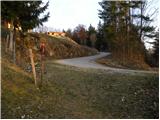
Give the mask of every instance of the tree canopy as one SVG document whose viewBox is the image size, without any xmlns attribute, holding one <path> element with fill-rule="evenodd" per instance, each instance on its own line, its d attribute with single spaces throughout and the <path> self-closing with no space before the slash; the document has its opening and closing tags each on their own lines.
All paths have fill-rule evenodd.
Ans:
<svg viewBox="0 0 160 120">
<path fill-rule="evenodd" d="M 49 17 L 49 12 L 43 15 L 43 17 L 40 17 L 41 14 L 44 13 L 47 8 L 48 8 L 49 2 L 47 2 L 44 6 L 42 1 L 9 1 L 2 1 L 1 4 L 2 8 L 1 10 L 2 20 L 5 21 L 10 22 L 15 28 L 19 26 L 21 26 L 22 30 L 25 31 L 29 29 L 33 29 L 35 27 L 43 24 L 43 22 L 47 21 Z"/>
</svg>

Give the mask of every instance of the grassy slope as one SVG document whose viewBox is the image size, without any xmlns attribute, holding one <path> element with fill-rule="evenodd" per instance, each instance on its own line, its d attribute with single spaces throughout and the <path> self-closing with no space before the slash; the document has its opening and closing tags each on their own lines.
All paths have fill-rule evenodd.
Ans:
<svg viewBox="0 0 160 120">
<path fill-rule="evenodd" d="M 106 71 L 100 70 L 87 69 L 83 69 L 56 64 L 52 63 L 51 61 L 47 62 L 47 73 L 43 82 L 43 86 L 40 91 L 36 90 L 33 82 L 31 77 L 15 66 L 6 62 L 2 61 L 2 118 L 158 118 L 158 75 L 150 74 L 133 75 L 117 74 L 110 73 Z"/>
<path fill-rule="evenodd" d="M 36 48 L 35 52 L 39 53 L 38 48 L 37 48 L 39 45 L 40 41 L 45 41 L 46 45 L 46 56 L 53 58 L 67 58 L 78 57 L 92 55 L 97 53 L 98 51 L 95 49 L 84 46 L 82 46 L 78 44 L 74 41 L 71 39 L 67 37 L 55 37 L 44 34 L 30 33 L 31 34 L 27 34 L 28 36 L 24 39 L 28 39 L 31 40 L 30 43 L 33 43 L 32 46 L 33 49 Z M 36 38 L 38 38 L 38 40 L 36 43 L 35 37 Z M 33 42 L 34 40 L 35 42 Z"/>
<path fill-rule="evenodd" d="M 135 63 L 132 61 L 130 61 L 123 63 L 121 60 L 115 59 L 110 55 L 102 58 L 97 59 L 96 62 L 97 62 L 104 65 L 116 68 L 128 69 L 143 70 L 157 71 L 158 73 L 158 68 L 151 68 L 148 64 L 145 68 L 143 64 L 144 63 L 137 63 L 139 62 Z"/>
<path fill-rule="evenodd" d="M 19 34 L 17 32 L 16 36 L 17 40 L 16 41 L 16 50 L 17 54 L 20 53 L 21 58 L 19 59 L 22 59 L 27 56 L 28 56 L 28 48 L 32 48 L 35 54 L 40 54 L 39 51 L 40 41 L 45 41 L 46 43 L 46 56 L 53 58 L 68 58 L 77 57 L 86 56 L 90 55 L 97 54 L 98 51 L 95 49 L 84 46 L 78 44 L 73 40 L 71 38 L 65 37 L 53 37 L 46 34 L 36 33 L 29 33 Z M 4 45 L 1 47 L 5 47 L 4 41 L 6 41 L 5 38 L 7 38 L 7 34 L 9 34 L 9 32 L 5 27 L 1 26 L 1 30 L 2 34 L 1 39 L 2 37 L 2 42 Z M 19 56 L 18 54 L 17 56 Z"/>
</svg>

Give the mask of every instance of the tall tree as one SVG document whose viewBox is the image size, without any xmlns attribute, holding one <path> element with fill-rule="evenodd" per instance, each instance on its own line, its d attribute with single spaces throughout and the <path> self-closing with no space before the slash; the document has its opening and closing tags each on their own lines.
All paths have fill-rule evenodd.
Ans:
<svg viewBox="0 0 160 120">
<path fill-rule="evenodd" d="M 102 0 L 104 1 L 100 2 L 99 3 L 99 4 L 102 8 L 102 10 L 99 10 L 99 16 L 103 21 L 103 30 L 100 31 L 104 31 L 103 37 L 105 36 L 104 40 L 105 38 L 108 41 L 110 49 L 112 49 L 113 51 L 114 46 L 113 46 L 114 44 L 113 43 L 115 39 L 114 39 L 116 31 L 116 22 L 113 21 L 116 21 L 116 17 L 115 13 L 116 9 L 116 2 Z"/>
<path fill-rule="evenodd" d="M 90 24 L 89 28 L 88 29 L 88 34 L 87 45 L 90 47 L 95 47 L 96 37 L 96 31 L 94 27 Z"/>
<path fill-rule="evenodd" d="M 153 45 L 153 48 L 150 48 L 154 51 L 150 53 L 148 53 L 149 58 L 148 56 L 147 59 L 147 60 L 151 66 L 153 66 L 158 67 L 159 65 L 159 30 L 157 31 L 153 33 L 151 33 L 153 34 L 149 36 L 153 38 L 151 39 L 155 41 L 151 42 L 147 42 Z"/>
<path fill-rule="evenodd" d="M 9 38 L 11 38 L 10 40 L 13 45 L 11 43 L 11 46 L 13 46 L 13 60 L 15 64 L 16 62 L 16 35 L 17 33 L 16 28 L 17 28 L 21 27 L 23 31 L 27 31 L 28 29 L 32 29 L 37 26 L 42 25 L 42 23 L 48 20 L 49 14 L 50 13 L 45 14 L 41 19 L 40 17 L 41 13 L 44 13 L 47 8 L 49 4 L 49 2 L 48 1 L 45 5 L 41 5 L 44 3 L 41 1 L 7 1 L 2 1 L 1 3 L 2 7 L 1 12 L 2 17 L 2 21 L 6 21 L 10 23 L 11 24 L 10 35 L 10 36 L 14 36 Z"/>
<path fill-rule="evenodd" d="M 97 27 L 97 31 L 96 36 L 97 38 L 95 44 L 96 49 L 98 49 L 100 51 L 104 51 L 108 49 L 107 46 L 107 42 L 104 36 L 105 32 L 104 34 L 104 26 L 101 22 L 100 20 Z"/>
<path fill-rule="evenodd" d="M 145 62 L 145 51 L 144 42 L 143 40 L 146 33 L 149 33 L 155 29 L 151 26 L 149 26 L 145 23 L 152 21 L 151 20 L 149 16 L 145 16 L 144 12 L 146 4 L 146 2 L 144 1 L 109 1 L 103 0 L 103 1 L 99 3 L 103 10 L 99 10 L 99 17 L 103 20 L 104 24 L 105 37 L 109 44 L 109 47 L 112 52 L 113 57 L 120 59 L 124 63 L 132 61 L 138 62 L 137 61 Z"/>
<path fill-rule="evenodd" d="M 48 1 L 44 6 L 42 1 L 9 1 L 3 1 L 1 2 L 2 6 L 2 20 L 10 22 L 12 25 L 13 23 L 14 28 L 18 28 L 16 27 L 21 26 L 23 31 L 25 31 L 29 29 L 33 29 L 35 27 L 43 24 L 43 22 L 47 21 L 49 17 L 49 12 L 41 17 L 40 19 L 40 15 L 45 12 L 45 11 L 48 7 L 49 3 Z"/>
<path fill-rule="evenodd" d="M 154 58 L 156 62 L 156 65 L 158 68 L 159 64 L 159 29 L 157 33 L 156 31 L 155 38 L 154 40 L 156 41 L 152 44 L 154 44 L 154 51 L 153 58 Z"/>
</svg>

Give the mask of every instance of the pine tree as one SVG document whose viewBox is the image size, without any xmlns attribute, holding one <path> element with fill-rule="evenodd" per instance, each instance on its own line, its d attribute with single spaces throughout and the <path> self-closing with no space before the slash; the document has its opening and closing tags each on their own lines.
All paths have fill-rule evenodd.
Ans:
<svg viewBox="0 0 160 120">
<path fill-rule="evenodd" d="M 95 47 L 96 37 L 96 31 L 94 27 L 90 24 L 89 28 L 88 29 L 88 34 L 87 45 L 90 47 Z"/>
<path fill-rule="evenodd" d="M 114 51 L 115 46 L 113 46 L 117 44 L 114 44 L 116 31 L 116 25 L 117 27 L 116 20 L 116 2 L 111 1 L 107 1 L 103 0 L 103 1 L 98 4 L 102 7 L 103 10 L 99 10 L 99 16 L 103 21 L 103 27 L 101 31 L 104 31 L 104 33 L 102 37 L 105 37 L 102 39 L 104 39 L 108 42 L 109 46 L 109 49 L 113 51 Z"/>
<path fill-rule="evenodd" d="M 11 23 L 11 24 L 13 23 L 14 28 L 18 28 L 16 27 L 21 26 L 23 31 L 27 31 L 29 29 L 33 29 L 35 27 L 43 24 L 43 22 L 47 21 L 49 17 L 49 13 L 45 14 L 42 18 L 40 18 L 40 14 L 43 13 L 48 8 L 49 2 L 48 2 L 43 6 L 42 7 L 43 2 L 41 1 L 10 1 L 3 1 L 1 2 L 2 6 L 2 19 L 3 21 L 7 21 Z"/>
<path fill-rule="evenodd" d="M 144 1 L 107 1 L 103 0 L 103 1 L 99 3 L 103 10 L 99 10 L 99 17 L 103 20 L 104 24 L 104 33 L 105 38 L 107 41 L 110 49 L 114 58 L 117 59 L 121 60 L 123 64 L 133 61 L 134 62 L 141 62 L 145 64 L 145 56 L 144 37 L 146 35 L 154 30 L 154 27 L 147 25 L 147 23 L 151 21 L 150 17 L 144 15 L 145 8 L 146 2 Z M 133 13 L 133 11 L 137 11 Z M 141 23 L 139 24 L 136 23 Z"/>
<path fill-rule="evenodd" d="M 148 55 L 147 61 L 148 61 L 151 66 L 158 67 L 159 65 L 159 30 L 157 31 L 153 33 L 151 33 L 153 34 L 149 36 L 153 38 L 152 39 L 155 41 L 151 42 L 147 42 L 153 45 L 153 49 L 152 47 L 153 52 L 149 54 Z"/>
<path fill-rule="evenodd" d="M 14 43 L 9 45 L 14 48 L 10 50 L 13 52 L 13 62 L 16 63 L 16 35 L 18 31 L 16 29 L 20 27 L 21 27 L 23 31 L 27 31 L 28 29 L 32 29 L 37 26 L 42 25 L 42 23 L 48 20 L 49 14 L 50 13 L 45 14 L 41 19 L 39 14 L 44 13 L 44 12 L 47 8 L 49 4 L 49 2 L 46 3 L 46 5 L 42 6 L 42 1 L 8 1 L 2 1 L 1 3 L 2 7 L 1 11 L 2 15 L 2 21 L 6 22 L 5 21 L 10 23 L 11 24 L 10 35 L 14 37 L 10 37 L 10 43 Z"/>
<path fill-rule="evenodd" d="M 99 21 L 97 29 L 97 35 L 96 33 L 97 39 L 95 45 L 96 49 L 98 49 L 100 51 L 104 51 L 109 48 L 107 48 L 107 43 L 104 37 L 104 28 L 102 27 L 104 27 L 102 23 L 100 22 L 102 21 Z"/>
<path fill-rule="evenodd" d="M 155 39 L 154 46 L 154 51 L 153 58 L 154 58 L 156 62 L 156 65 L 158 68 L 159 64 L 159 29 L 157 33 L 156 31 L 155 37 L 154 41 Z"/>
</svg>

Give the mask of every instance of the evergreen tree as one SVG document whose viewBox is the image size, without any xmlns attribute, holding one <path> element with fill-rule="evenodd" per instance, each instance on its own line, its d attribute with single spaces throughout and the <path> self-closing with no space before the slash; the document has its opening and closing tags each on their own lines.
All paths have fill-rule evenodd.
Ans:
<svg viewBox="0 0 160 120">
<path fill-rule="evenodd" d="M 99 32 L 100 30 L 101 34 L 99 34 L 98 38 L 101 37 L 107 41 L 109 45 L 109 49 L 113 51 L 114 46 L 115 44 L 113 43 L 115 39 L 116 29 L 116 2 L 111 1 L 107 1 L 104 0 L 98 4 L 102 7 L 103 10 L 99 10 L 99 16 L 103 21 L 103 26 L 102 28 L 101 26 Z"/>
<path fill-rule="evenodd" d="M 41 1 L 9 1 L 3 1 L 1 2 L 2 6 L 2 19 L 3 21 L 7 21 L 14 25 L 13 26 L 14 28 L 18 28 L 16 27 L 21 26 L 23 31 L 27 31 L 26 30 L 35 28 L 35 27 L 43 24 L 43 22 L 47 21 L 49 16 L 49 13 L 45 14 L 42 18 L 40 18 L 40 14 L 43 13 L 48 8 L 49 2 L 48 2 L 43 6 L 42 7 L 43 2 Z"/>
<path fill-rule="evenodd" d="M 97 39 L 95 45 L 96 49 L 98 49 L 100 51 L 104 51 L 108 49 L 107 46 L 107 42 L 104 37 L 104 27 L 103 29 L 104 25 L 100 22 L 102 21 L 99 21 L 97 29 L 97 34 L 96 32 Z"/>
<path fill-rule="evenodd" d="M 154 46 L 154 52 L 153 56 L 156 61 L 156 65 L 158 68 L 159 64 L 159 29 L 157 33 L 156 31 Z"/>
<path fill-rule="evenodd" d="M 153 51 L 151 54 L 148 54 L 149 58 L 148 56 L 147 60 L 151 66 L 155 66 L 158 67 L 159 65 L 159 29 L 157 32 L 151 33 L 153 34 L 149 36 L 151 37 L 155 40 L 152 42 L 147 42 L 153 45 L 153 49 L 152 47 Z"/>
<path fill-rule="evenodd" d="M 94 27 L 90 24 L 89 28 L 88 29 L 88 34 L 87 45 L 90 47 L 95 47 L 96 37 L 96 31 Z"/>
<path fill-rule="evenodd" d="M 145 62 L 145 55 L 144 38 L 147 34 L 153 31 L 154 29 L 153 27 L 148 25 L 147 23 L 151 21 L 150 17 L 149 16 L 145 16 L 144 14 L 146 3 L 145 1 L 109 1 L 103 0 L 103 1 L 99 3 L 103 10 L 99 10 L 99 17 L 103 20 L 104 24 L 104 36 L 108 43 L 113 56 L 116 60 L 117 58 L 120 60 L 125 64 L 127 62 L 132 62 L 130 61 L 146 63 Z M 133 11 L 137 11 L 133 13 Z"/>
<path fill-rule="evenodd" d="M 44 12 L 47 8 L 49 4 L 49 2 L 48 2 L 43 6 L 42 7 L 43 2 L 41 1 L 6 1 L 2 1 L 1 3 L 2 7 L 1 11 L 2 19 L 3 22 L 9 22 L 11 24 L 10 35 L 10 42 L 11 50 L 13 53 L 13 62 L 16 63 L 16 35 L 18 31 L 15 29 L 21 27 L 23 31 L 28 31 L 26 30 L 32 29 L 37 26 L 42 25 L 42 23 L 48 20 L 49 14 L 50 13 L 45 14 L 41 19 L 40 17 L 41 13 L 45 13 Z"/>
</svg>

